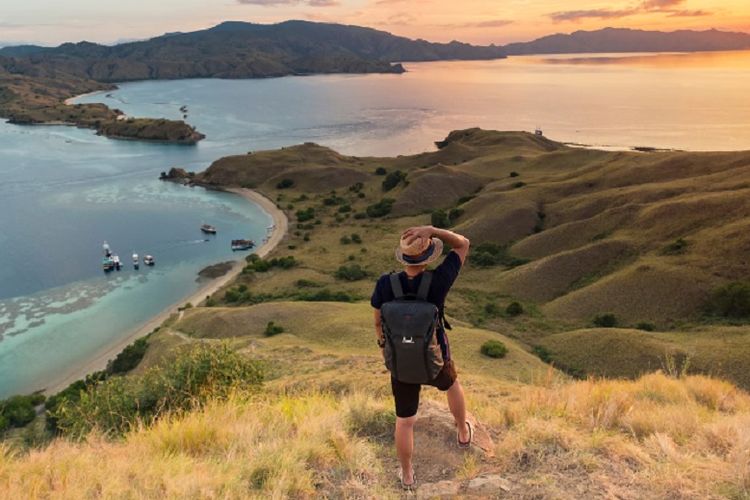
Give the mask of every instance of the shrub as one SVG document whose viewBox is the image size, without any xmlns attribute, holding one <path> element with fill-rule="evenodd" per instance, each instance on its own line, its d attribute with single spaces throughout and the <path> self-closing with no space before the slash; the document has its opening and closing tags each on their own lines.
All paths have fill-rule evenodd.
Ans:
<svg viewBox="0 0 750 500">
<path fill-rule="evenodd" d="M 450 221 L 447 213 L 443 210 L 434 210 L 431 215 L 431 224 L 436 227 L 441 228 L 448 228 L 450 225 Z"/>
<path fill-rule="evenodd" d="M 495 340 L 488 340 L 481 346 L 480 350 L 483 355 L 493 358 L 503 358 L 507 354 L 508 350 L 506 346 L 502 342 Z"/>
<path fill-rule="evenodd" d="M 354 232 L 351 236 L 351 241 L 356 244 L 360 244 L 363 242 L 362 239 L 359 234 L 355 233 Z"/>
<path fill-rule="evenodd" d="M 484 243 L 479 245 L 473 250 L 470 262 L 481 267 L 489 267 L 499 265 L 503 265 L 509 267 L 513 267 L 525 264 L 528 260 L 514 257 L 508 254 L 507 247 L 490 243 Z"/>
<path fill-rule="evenodd" d="M 523 187 L 527 184 L 519 180 L 519 182 L 512 183 L 512 187 L 515 189 Z"/>
<path fill-rule="evenodd" d="M 475 195 L 470 195 L 462 197 L 458 200 L 458 205 L 461 205 L 468 202 L 475 198 Z"/>
<path fill-rule="evenodd" d="M 267 337 L 275 336 L 284 332 L 284 328 L 279 325 L 276 325 L 273 321 L 269 321 L 263 334 Z"/>
<path fill-rule="evenodd" d="M 541 345 L 537 345 L 532 348 L 532 352 L 537 355 L 540 359 L 546 363 L 551 363 L 553 360 L 550 351 Z"/>
<path fill-rule="evenodd" d="M 375 169 L 374 173 L 379 176 L 383 176 L 387 174 L 387 170 L 383 167 L 379 167 Z"/>
<path fill-rule="evenodd" d="M 237 390 L 255 390 L 262 384 L 263 374 L 258 364 L 223 343 L 219 345 L 200 344 L 180 353 L 173 361 L 161 367 L 153 367 L 139 377 L 113 377 L 94 385 L 79 393 L 79 399 L 63 399 L 53 412 L 58 426 L 64 433 L 73 437 L 82 437 L 95 428 L 110 436 L 121 435 L 143 422 L 148 425 L 165 413 L 188 410 L 200 406 L 207 400 L 223 399 Z"/>
<path fill-rule="evenodd" d="M 744 282 L 732 282 L 715 290 L 711 295 L 706 307 L 707 313 L 728 318 L 742 319 L 750 317 L 750 283 Z"/>
<path fill-rule="evenodd" d="M 345 235 L 340 238 L 340 243 L 346 245 L 351 244 L 352 241 L 350 237 Z"/>
<path fill-rule="evenodd" d="M 311 207 L 306 209 L 296 211 L 295 215 L 298 222 L 304 222 L 315 218 L 315 209 Z"/>
<path fill-rule="evenodd" d="M 604 313 L 606 314 L 597 315 L 593 320 L 593 325 L 597 327 L 604 328 L 612 328 L 617 326 L 617 320 L 615 315 L 611 313 Z"/>
<path fill-rule="evenodd" d="M 494 303 L 487 303 L 484 307 L 484 311 L 486 315 L 492 316 L 496 316 L 500 315 L 500 308 Z"/>
<path fill-rule="evenodd" d="M 327 302 L 354 302 L 359 298 L 344 291 L 331 292 L 329 289 L 324 289 L 313 293 L 307 293 L 297 294 L 293 299 L 300 301 L 310 301 L 314 302 L 318 301 Z"/>
<path fill-rule="evenodd" d="M 300 279 L 296 281 L 296 286 L 302 288 L 313 288 L 323 286 L 319 283 L 311 280 L 302 279 Z"/>
<path fill-rule="evenodd" d="M 354 219 L 360 220 L 363 219 L 367 218 L 368 215 L 366 213 L 362 212 L 359 212 L 354 214 Z"/>
<path fill-rule="evenodd" d="M 142 337 L 124 348 L 114 359 L 109 361 L 106 368 L 107 374 L 116 374 L 128 372 L 137 366 L 145 354 L 148 347 L 148 337 Z"/>
<path fill-rule="evenodd" d="M 343 205 L 341 205 L 338 209 L 338 213 L 348 213 L 352 211 L 352 209 L 351 205 L 347 204 Z"/>
<path fill-rule="evenodd" d="M 655 325 L 651 323 L 645 322 L 641 322 L 636 325 L 637 329 L 649 332 L 651 332 L 655 330 Z"/>
<path fill-rule="evenodd" d="M 294 182 L 293 180 L 288 178 L 284 178 L 284 179 L 277 183 L 276 188 L 279 189 L 286 189 L 290 188 L 294 186 Z"/>
<path fill-rule="evenodd" d="M 523 314 L 524 310 L 522 305 L 518 302 L 513 301 L 506 308 L 505 312 L 509 315 L 514 317 Z"/>
<path fill-rule="evenodd" d="M 340 266 L 334 275 L 337 279 L 349 281 L 355 281 L 363 279 L 367 277 L 368 273 L 358 264 L 353 264 L 346 266 Z"/>
<path fill-rule="evenodd" d="M 9 426 L 16 427 L 22 427 L 33 421 L 36 415 L 35 408 L 35 401 L 32 396 L 17 395 L 0 402 L 0 414 L 6 419 Z"/>
<path fill-rule="evenodd" d="M 339 205 L 347 201 L 343 198 L 338 196 L 335 193 L 330 196 L 326 198 L 323 199 L 323 204 L 326 206 L 332 206 Z"/>
<path fill-rule="evenodd" d="M 0 414 L 0 433 L 2 433 L 10 427 L 10 424 L 8 420 L 4 415 Z"/>
<path fill-rule="evenodd" d="M 352 185 L 349 187 L 349 191 L 357 193 L 361 191 L 363 189 L 364 185 L 362 182 L 356 182 L 356 183 Z"/>
<path fill-rule="evenodd" d="M 455 224 L 456 220 L 464 214 L 464 209 L 458 208 L 453 208 L 449 211 L 448 216 L 449 220 L 451 224 Z"/>
<path fill-rule="evenodd" d="M 396 201 L 390 198 L 385 198 L 380 201 L 372 205 L 369 205 L 366 209 L 366 213 L 368 217 L 372 218 L 376 218 L 383 217 L 391 212 L 393 203 Z"/>
<path fill-rule="evenodd" d="M 514 171 L 510 172 L 509 177 L 514 178 L 519 176 L 521 174 L 517 173 L 519 172 Z"/>
<path fill-rule="evenodd" d="M 382 183 L 382 188 L 384 192 L 390 191 L 396 187 L 400 183 L 406 179 L 406 173 L 398 170 L 387 174 L 387 175 Z"/>
<path fill-rule="evenodd" d="M 662 254 L 667 255 L 677 255 L 685 253 L 688 245 L 688 242 L 682 238 L 680 238 L 665 246 L 662 250 Z"/>
</svg>

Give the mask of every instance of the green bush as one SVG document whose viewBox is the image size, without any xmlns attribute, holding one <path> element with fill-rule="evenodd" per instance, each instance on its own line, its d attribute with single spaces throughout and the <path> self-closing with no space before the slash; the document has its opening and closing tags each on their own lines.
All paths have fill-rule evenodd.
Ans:
<svg viewBox="0 0 750 500">
<path fill-rule="evenodd" d="M 356 183 L 352 185 L 349 187 L 349 191 L 357 193 L 361 191 L 364 187 L 364 184 L 361 182 L 356 182 Z"/>
<path fill-rule="evenodd" d="M 506 308 L 506 313 L 509 315 L 514 317 L 523 314 L 524 312 L 523 306 L 519 303 L 514 301 L 509 304 Z"/>
<path fill-rule="evenodd" d="M 552 363 L 552 356 L 550 351 L 541 345 L 537 345 L 532 348 L 532 352 L 538 356 L 543 362 L 548 363 Z"/>
<path fill-rule="evenodd" d="M 727 318 L 744 319 L 750 317 L 750 283 L 744 282 L 732 282 L 717 289 L 713 292 L 706 306 L 706 310 L 710 314 Z"/>
<path fill-rule="evenodd" d="M 655 330 L 656 328 L 654 324 L 646 322 L 641 322 L 636 325 L 637 330 L 638 329 L 644 331 L 651 332 Z"/>
<path fill-rule="evenodd" d="M 514 178 L 519 176 L 521 174 L 517 173 L 519 172 L 514 171 L 510 172 L 509 177 Z"/>
<path fill-rule="evenodd" d="M 8 420 L 4 415 L 0 414 L 0 433 L 2 433 L 7 430 L 10 426 L 10 422 Z"/>
<path fill-rule="evenodd" d="M 341 205 L 338 209 L 338 213 L 348 213 L 352 211 L 352 209 L 351 205 L 347 204 L 343 204 L 345 205 Z"/>
<path fill-rule="evenodd" d="M 112 360 L 108 362 L 106 370 L 108 374 L 118 374 L 128 372 L 137 366 L 145 354 L 148 347 L 148 337 L 142 337 L 126 347 Z"/>
<path fill-rule="evenodd" d="M 311 207 L 303 210 L 298 210 L 295 214 L 298 222 L 304 222 L 315 218 L 315 209 Z"/>
<path fill-rule="evenodd" d="M 352 244 L 351 243 L 352 241 L 350 237 L 346 235 L 345 235 L 340 238 L 340 243 L 344 245 Z"/>
<path fill-rule="evenodd" d="M 290 188 L 294 186 L 294 182 L 292 179 L 286 178 L 278 182 L 276 186 L 277 189 L 286 189 Z"/>
<path fill-rule="evenodd" d="M 515 189 L 523 187 L 527 184 L 519 180 L 519 182 L 512 183 L 512 187 Z"/>
<path fill-rule="evenodd" d="M 32 396 L 24 395 L 17 395 L 0 402 L 0 413 L 7 421 L 9 426 L 14 427 L 22 427 L 33 421 L 36 415 L 35 408 L 35 403 L 38 404 Z"/>
<path fill-rule="evenodd" d="M 332 195 L 328 197 L 323 199 L 323 204 L 326 206 L 332 206 L 344 204 L 346 200 L 345 199 L 334 194 L 332 194 Z"/>
<path fill-rule="evenodd" d="M 593 320 L 593 325 L 597 327 L 604 328 L 612 328 L 617 326 L 617 320 L 615 315 L 611 313 L 604 313 L 606 314 L 597 315 Z"/>
<path fill-rule="evenodd" d="M 363 241 L 360 235 L 356 233 L 354 233 L 351 235 L 351 239 L 352 243 L 359 244 L 361 244 Z"/>
<path fill-rule="evenodd" d="M 208 400 L 221 399 L 238 390 L 255 390 L 262 384 L 263 374 L 258 364 L 232 349 L 226 344 L 215 345 L 199 344 L 186 351 L 181 352 L 176 359 L 162 367 L 153 367 L 138 377 L 113 377 L 82 390 L 77 399 L 62 399 L 53 412 L 58 428 L 71 437 L 81 438 L 95 428 L 109 436 L 119 436 L 143 422 L 147 425 L 166 413 L 183 411 L 198 407 Z"/>
<path fill-rule="evenodd" d="M 389 191 L 395 188 L 399 184 L 406 179 L 406 173 L 398 170 L 387 174 L 387 175 L 382 183 L 382 190 L 385 192 Z"/>
<path fill-rule="evenodd" d="M 431 215 L 431 223 L 434 227 L 443 228 L 447 228 L 451 225 L 447 213 L 443 210 L 434 210 Z"/>
<path fill-rule="evenodd" d="M 688 242 L 682 238 L 680 238 L 665 246 L 662 250 L 662 254 L 667 255 L 677 255 L 684 254 L 688 246 Z"/>
<path fill-rule="evenodd" d="M 493 316 L 499 316 L 500 314 L 500 308 L 494 303 L 487 303 L 484 307 L 484 311 L 486 315 Z"/>
<path fill-rule="evenodd" d="M 484 243 L 475 247 L 472 252 L 470 260 L 471 263 L 480 267 L 490 267 L 500 265 L 510 267 L 514 267 L 525 264 L 529 260 L 514 257 L 509 254 L 507 247 L 491 243 Z"/>
<path fill-rule="evenodd" d="M 379 176 L 383 176 L 387 174 L 387 170 L 383 167 L 379 167 L 375 169 L 374 173 Z"/>
<path fill-rule="evenodd" d="M 293 299 L 300 301 L 323 302 L 345 302 L 349 303 L 357 301 L 358 297 L 350 294 L 344 291 L 331 292 L 328 288 L 311 293 L 301 293 L 294 296 Z"/>
<path fill-rule="evenodd" d="M 319 283 L 311 280 L 302 279 L 300 279 L 296 281 L 296 286 L 302 288 L 314 288 L 323 286 Z"/>
<path fill-rule="evenodd" d="M 273 321 L 269 321 L 263 334 L 267 337 L 275 336 L 284 332 L 284 328 L 279 325 L 276 325 Z"/>
<path fill-rule="evenodd" d="M 359 264 L 353 264 L 346 266 L 340 266 L 334 275 L 337 279 L 349 281 L 357 281 L 366 278 L 368 274 Z"/>
<path fill-rule="evenodd" d="M 503 358 L 507 354 L 508 350 L 506 346 L 502 342 L 495 340 L 488 340 L 481 346 L 480 350 L 483 355 L 493 358 Z"/>
<path fill-rule="evenodd" d="M 368 217 L 372 218 L 376 218 L 383 217 L 391 212 L 395 200 L 389 198 L 385 198 L 380 201 L 374 204 L 370 205 L 366 207 L 366 213 Z"/>
</svg>

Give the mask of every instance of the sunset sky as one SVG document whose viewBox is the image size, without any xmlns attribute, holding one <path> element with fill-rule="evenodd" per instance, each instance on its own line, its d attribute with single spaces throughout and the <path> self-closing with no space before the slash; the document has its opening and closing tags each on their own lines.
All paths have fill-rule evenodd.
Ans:
<svg viewBox="0 0 750 500">
<path fill-rule="evenodd" d="M 108 43 L 120 40 L 145 38 L 172 31 L 189 31 L 209 27 L 225 20 L 239 20 L 267 23 L 290 19 L 307 19 L 369 26 L 409 37 L 440 41 L 458 40 L 485 44 L 527 40 L 548 34 L 609 26 L 664 30 L 712 28 L 750 32 L 750 0 L 622 0 L 618 1 L 488 0 L 283 0 L 65 0 L 0 0 L 0 42 L 32 42 L 52 44 L 68 41 L 88 40 Z"/>
</svg>

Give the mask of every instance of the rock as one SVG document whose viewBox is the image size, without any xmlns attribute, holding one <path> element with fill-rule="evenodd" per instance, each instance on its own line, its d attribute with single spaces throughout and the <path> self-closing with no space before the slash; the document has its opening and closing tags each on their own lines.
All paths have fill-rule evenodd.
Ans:
<svg viewBox="0 0 750 500">
<path fill-rule="evenodd" d="M 452 498 L 459 494 L 458 493 L 460 488 L 460 483 L 446 480 L 434 483 L 429 483 L 418 485 L 416 492 L 417 499 Z"/>
<path fill-rule="evenodd" d="M 486 475 L 484 476 L 480 476 L 469 481 L 467 488 L 467 493 L 479 495 L 498 496 L 511 490 L 511 483 L 506 479 L 499 475 Z"/>
</svg>

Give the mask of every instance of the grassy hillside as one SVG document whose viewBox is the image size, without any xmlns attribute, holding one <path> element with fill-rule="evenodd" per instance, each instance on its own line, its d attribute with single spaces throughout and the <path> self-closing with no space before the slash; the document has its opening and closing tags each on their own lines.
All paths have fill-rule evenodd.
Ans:
<svg viewBox="0 0 750 500">
<path fill-rule="evenodd" d="M 745 351 L 726 347 L 726 330 L 720 325 L 747 322 L 748 317 L 708 313 L 713 297 L 720 288 L 748 274 L 748 237 L 750 153 L 608 152 L 575 148 L 522 132 L 496 132 L 473 129 L 451 133 L 434 152 L 395 158 L 363 158 L 344 156 L 314 143 L 223 158 L 197 177 L 199 184 L 253 187 L 270 195 L 297 223 L 276 256 L 293 256 L 298 264 L 290 269 L 255 273 L 251 265 L 234 286 L 247 288 L 228 302 L 223 290 L 212 299 L 215 304 L 239 305 L 273 300 L 306 299 L 322 291 L 347 293 L 346 301 L 368 299 L 374 277 L 397 266 L 391 256 L 400 230 L 412 224 L 440 223 L 467 235 L 473 242 L 472 255 L 448 303 L 449 315 L 519 339 L 528 350 L 546 348 L 550 357 L 577 374 L 593 373 L 635 376 L 660 366 L 671 346 L 692 359 L 690 370 L 727 377 L 750 388 L 739 362 Z M 588 342 L 594 332 L 564 333 L 592 327 L 609 315 L 638 352 L 651 352 L 643 363 L 621 363 L 625 368 L 603 370 L 618 353 L 606 341 Z M 514 300 L 524 305 L 525 313 L 513 318 L 503 311 Z M 749 301 L 740 291 L 731 300 Z M 635 327 L 662 332 L 646 335 Z M 576 360 L 568 359 L 566 352 L 576 352 Z M 362 243 L 351 241 L 354 233 Z"/>
</svg>

